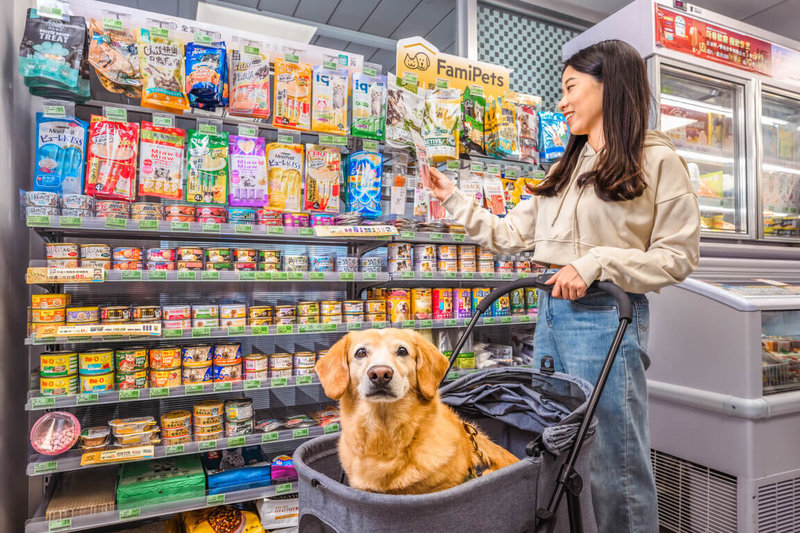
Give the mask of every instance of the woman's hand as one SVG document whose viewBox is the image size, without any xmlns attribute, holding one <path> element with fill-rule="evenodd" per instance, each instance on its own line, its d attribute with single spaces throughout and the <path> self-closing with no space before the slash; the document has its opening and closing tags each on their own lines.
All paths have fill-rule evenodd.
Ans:
<svg viewBox="0 0 800 533">
<path fill-rule="evenodd" d="M 566 265 L 547 280 L 546 284 L 554 286 L 551 293 L 553 297 L 574 300 L 581 298 L 586 295 L 587 286 L 576 270 L 572 265 Z"/>
<path fill-rule="evenodd" d="M 448 198 L 455 188 L 453 182 L 448 177 L 438 170 L 432 167 L 429 167 L 433 195 L 438 201 L 442 202 Z"/>
</svg>

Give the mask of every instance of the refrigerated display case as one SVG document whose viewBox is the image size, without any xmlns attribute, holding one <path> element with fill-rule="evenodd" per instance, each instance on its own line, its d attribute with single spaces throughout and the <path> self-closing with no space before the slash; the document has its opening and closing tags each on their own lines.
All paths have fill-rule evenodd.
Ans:
<svg viewBox="0 0 800 533">
<path fill-rule="evenodd" d="M 785 237 L 797 239 L 800 235 L 800 153 L 800 96 L 766 87 L 762 90 L 762 101 L 761 119 L 763 146 L 763 156 L 761 165 L 762 183 L 761 190 L 764 236 L 768 238 L 781 238 Z"/>
</svg>

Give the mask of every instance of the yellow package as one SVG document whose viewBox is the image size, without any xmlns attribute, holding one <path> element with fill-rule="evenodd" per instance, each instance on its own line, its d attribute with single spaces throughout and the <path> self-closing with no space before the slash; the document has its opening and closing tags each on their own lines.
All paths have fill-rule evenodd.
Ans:
<svg viewBox="0 0 800 533">
<path fill-rule="evenodd" d="M 266 533 L 258 516 L 254 512 L 240 510 L 229 506 L 219 506 L 211 508 L 187 512 L 182 514 L 183 529 L 185 533 Z"/>
<path fill-rule="evenodd" d="M 268 197 L 268 209 L 295 212 L 301 211 L 302 196 L 303 146 L 295 144 L 269 143 L 267 147 Z"/>
<path fill-rule="evenodd" d="M 511 193 L 511 202 L 514 206 L 518 205 L 521 201 L 531 198 L 533 193 L 528 189 L 538 185 L 542 181 L 528 178 L 522 178 L 515 180 L 503 180 L 506 181 L 513 181 L 513 189 Z"/>
<path fill-rule="evenodd" d="M 326 68 L 322 66 L 316 66 L 312 69 L 314 73 L 313 84 L 312 130 L 323 133 L 330 133 L 340 135 L 346 135 L 348 131 L 347 117 L 348 113 L 347 98 L 347 91 L 348 73 L 346 69 L 338 70 Z"/>
<path fill-rule="evenodd" d="M 172 39 L 166 34 L 155 34 L 155 30 L 141 29 L 137 43 L 140 71 L 142 79 L 142 89 L 141 102 L 142 106 L 173 113 L 181 113 L 189 108 L 188 98 L 185 92 L 185 75 L 184 44 L 180 41 Z"/>
<path fill-rule="evenodd" d="M 279 128 L 302 130 L 307 131 L 310 127 L 311 87 L 312 67 L 307 64 L 289 62 L 277 56 L 274 61 L 275 81 L 273 126 Z"/>
</svg>

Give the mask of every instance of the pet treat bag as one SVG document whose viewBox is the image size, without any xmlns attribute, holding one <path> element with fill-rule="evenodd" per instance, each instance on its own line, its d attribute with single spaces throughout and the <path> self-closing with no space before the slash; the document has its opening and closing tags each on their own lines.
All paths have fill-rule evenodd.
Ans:
<svg viewBox="0 0 800 533">
<path fill-rule="evenodd" d="M 139 34 L 138 45 L 139 66 L 142 79 L 142 90 L 141 105 L 147 107 L 173 113 L 180 113 L 189 108 L 189 102 L 185 93 L 184 46 L 182 42 L 166 37 L 152 36 L 149 30 L 141 29 Z"/>
<path fill-rule="evenodd" d="M 139 175 L 139 195 L 179 200 L 183 198 L 182 176 L 183 160 L 185 145 L 185 131 L 179 128 L 162 127 L 156 126 L 150 122 L 144 121 L 141 126 L 140 160 Z"/>
<path fill-rule="evenodd" d="M 132 202 L 135 197 L 136 171 L 137 153 L 139 137 L 139 125 L 134 123 L 112 121 L 100 116 L 94 115 L 89 128 L 86 173 L 85 194 L 99 198 Z"/>
<path fill-rule="evenodd" d="M 425 112 L 423 134 L 428 156 L 435 162 L 458 158 L 458 141 L 460 133 L 461 109 L 461 92 L 457 89 L 439 89 L 425 93 Z"/>
<path fill-rule="evenodd" d="M 472 87 L 467 87 L 463 93 L 462 102 L 462 129 L 460 139 L 462 147 L 460 151 L 465 154 L 471 151 L 479 153 L 484 153 L 484 120 L 486 101 L 482 94 L 475 94 L 479 91 Z"/>
<path fill-rule="evenodd" d="M 313 71 L 313 83 L 312 130 L 319 132 L 341 135 L 346 135 L 348 131 L 347 117 L 348 113 L 347 105 L 348 95 L 348 70 L 335 70 L 326 68 L 322 66 L 314 66 Z"/>
<path fill-rule="evenodd" d="M 270 115 L 270 67 L 268 55 L 260 53 L 252 53 L 235 49 L 230 51 L 229 77 L 230 97 L 229 110 L 232 115 L 267 119 Z"/>
<path fill-rule="evenodd" d="M 505 196 L 502 179 L 499 174 L 485 172 L 483 180 L 484 197 L 487 209 L 493 214 L 502 216 L 506 214 Z"/>
<path fill-rule="evenodd" d="M 374 218 L 381 215 L 382 163 L 382 154 L 362 151 L 351 154 L 347 159 L 347 211 L 359 213 L 368 218 Z"/>
<path fill-rule="evenodd" d="M 341 153 L 339 148 L 308 144 L 306 148 L 306 156 L 305 160 L 306 174 L 304 209 L 308 211 L 314 211 L 334 213 L 339 213 L 340 201 L 339 202 L 341 175 Z"/>
<path fill-rule="evenodd" d="M 99 80 L 105 89 L 114 93 L 119 93 L 131 98 L 140 98 L 141 94 L 142 82 L 139 69 L 139 63 L 136 37 L 132 31 L 125 29 L 106 29 L 102 20 L 91 19 L 89 30 L 89 51 L 88 58 L 89 62 L 94 68 Z"/>
<path fill-rule="evenodd" d="M 385 139 L 386 117 L 386 103 L 387 93 L 386 76 L 368 76 L 362 73 L 354 73 L 352 85 L 353 105 L 352 116 L 351 135 L 376 140 L 381 140 Z"/>
<path fill-rule="evenodd" d="M 301 211 L 302 193 L 303 145 L 292 144 L 270 143 L 267 148 L 268 194 L 269 208 L 284 211 L 297 212 Z"/>
<path fill-rule="evenodd" d="M 540 160 L 545 163 L 550 163 L 558 159 L 564 154 L 566 145 L 569 137 L 568 128 L 564 116 L 560 113 L 545 111 L 539 112 L 539 152 Z"/>
<path fill-rule="evenodd" d="M 539 108 L 541 100 L 539 97 L 520 93 L 516 93 L 516 115 L 517 131 L 519 142 L 520 160 L 534 164 L 538 164 L 538 118 L 537 109 Z"/>
<path fill-rule="evenodd" d="M 386 143 L 393 147 L 414 147 L 414 141 L 410 133 L 414 132 L 421 136 L 425 110 L 425 99 L 420 89 L 413 87 L 417 92 L 407 89 L 398 83 L 396 76 L 389 74 L 388 82 L 387 117 L 386 122 Z"/>
<path fill-rule="evenodd" d="M 41 87 L 58 87 L 74 91 L 78 89 L 81 65 L 84 58 L 86 34 L 86 23 L 84 17 L 66 16 L 64 20 L 40 17 L 36 9 L 28 9 L 25 28 L 19 50 L 18 73 L 26 78 L 26 85 L 32 81 Z"/>
<path fill-rule="evenodd" d="M 83 194 L 83 178 L 88 124 L 75 118 L 49 118 L 38 112 L 36 116 L 37 131 L 33 191 L 45 191 L 66 194 Z"/>
<path fill-rule="evenodd" d="M 191 106 L 212 111 L 217 107 L 224 105 L 224 87 L 227 80 L 226 72 L 227 67 L 226 63 L 227 55 L 224 42 L 206 45 L 192 42 L 186 45 L 186 90 Z"/>
<path fill-rule="evenodd" d="M 307 64 L 289 62 L 277 56 L 274 60 L 275 83 L 273 127 L 300 130 L 308 130 L 310 126 L 311 88 L 312 67 Z"/>
<path fill-rule="evenodd" d="M 230 206 L 268 206 L 267 168 L 266 153 L 266 143 L 263 138 L 257 137 L 230 136 L 230 174 L 231 181 L 228 202 Z"/>
<path fill-rule="evenodd" d="M 484 207 L 483 178 L 483 171 L 472 171 L 469 169 L 461 169 L 459 179 L 460 188 L 464 194 L 472 199 L 475 204 Z"/>
<path fill-rule="evenodd" d="M 225 204 L 227 199 L 228 165 L 228 156 L 229 144 L 228 133 L 224 132 L 211 134 L 189 129 L 186 192 L 186 201 L 194 203 Z"/>
</svg>

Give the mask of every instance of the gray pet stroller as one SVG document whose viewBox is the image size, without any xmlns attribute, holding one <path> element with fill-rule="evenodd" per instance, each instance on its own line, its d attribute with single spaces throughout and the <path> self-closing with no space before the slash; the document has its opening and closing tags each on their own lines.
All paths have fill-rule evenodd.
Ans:
<svg viewBox="0 0 800 533">
<path fill-rule="evenodd" d="M 300 446 L 293 459 L 299 476 L 300 533 L 348 533 L 541 532 L 596 532 L 589 487 L 589 458 L 580 451 L 591 443 L 595 421 L 593 416 L 626 329 L 632 318 L 631 302 L 626 293 L 613 283 L 594 283 L 589 292 L 605 291 L 617 299 L 620 324 L 595 387 L 581 379 L 554 372 L 552 358 L 544 357 L 540 371 L 515 367 L 488 369 L 466 376 L 440 388 L 441 398 L 465 419 L 476 424 L 496 442 L 521 459 L 518 463 L 443 491 L 421 495 L 390 495 L 365 492 L 347 487 L 336 449 L 338 437 L 334 435 L 314 439 Z M 475 314 L 457 344 L 450 359 L 451 367 L 479 318 L 497 298 L 518 288 L 533 287 L 547 291 L 552 287 L 544 284 L 549 275 L 513 281 L 498 287 L 479 304 Z M 561 498 L 566 495 L 567 507 L 560 506 Z"/>
</svg>

